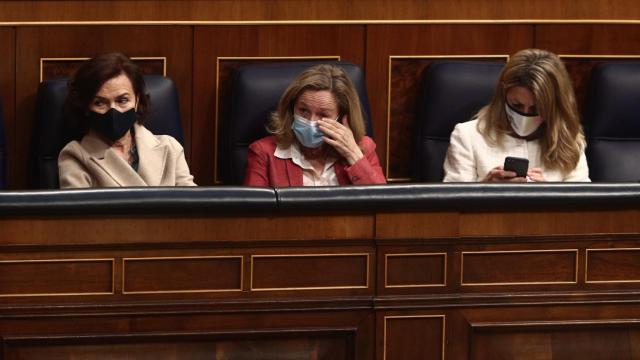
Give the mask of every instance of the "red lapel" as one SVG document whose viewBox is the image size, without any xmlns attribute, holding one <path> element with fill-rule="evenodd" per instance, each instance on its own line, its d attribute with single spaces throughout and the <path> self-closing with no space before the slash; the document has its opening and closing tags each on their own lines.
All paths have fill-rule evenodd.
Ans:
<svg viewBox="0 0 640 360">
<path fill-rule="evenodd" d="M 290 159 L 286 159 L 285 161 L 287 179 L 290 186 L 303 186 L 303 173 L 302 168 L 293 163 Z"/>
</svg>

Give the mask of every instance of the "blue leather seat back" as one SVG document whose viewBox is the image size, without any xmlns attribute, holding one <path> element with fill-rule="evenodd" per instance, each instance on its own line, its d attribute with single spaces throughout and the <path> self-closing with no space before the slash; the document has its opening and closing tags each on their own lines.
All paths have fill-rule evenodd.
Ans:
<svg viewBox="0 0 640 360">
<path fill-rule="evenodd" d="M 357 90 L 361 102 L 368 136 L 372 136 L 369 105 L 363 71 L 358 66 L 350 63 L 330 61 L 318 61 L 308 62 L 294 62 L 248 65 L 238 69 L 233 73 L 231 104 L 230 114 L 222 126 L 220 166 L 220 176 L 225 184 L 242 184 L 245 173 L 248 146 L 253 142 L 267 135 L 266 126 L 270 120 L 270 115 L 276 108 L 280 97 L 292 81 L 302 72 L 311 66 L 323 63 L 329 63 L 337 65 L 344 69 Z"/>
<path fill-rule="evenodd" d="M 421 91 L 418 97 L 417 122 L 415 127 L 413 173 L 414 180 L 426 182 L 441 182 L 444 176 L 443 165 L 451 134 L 456 124 L 470 120 L 480 108 L 489 103 L 495 91 L 499 76 L 504 64 L 500 62 L 468 61 L 445 61 L 431 63 L 423 73 Z"/>
<path fill-rule="evenodd" d="M 63 105 L 68 92 L 68 78 L 43 81 L 38 89 L 35 128 L 35 182 L 34 186 L 41 188 L 58 188 L 58 171 L 57 160 L 60 150 L 70 141 L 78 136 L 68 131 L 63 118 Z M 184 140 L 180 117 L 179 98 L 174 82 L 170 79 L 159 75 L 144 75 L 146 91 L 150 98 L 151 106 L 144 124 L 153 134 L 164 135 L 171 135 L 183 145 Z"/>
<path fill-rule="evenodd" d="M 640 62 L 632 63 L 604 63 L 598 64 L 592 69 L 589 92 L 587 111 L 584 124 L 587 142 L 586 152 L 591 180 L 595 182 L 614 181 L 640 181 L 640 175 L 640 106 Z"/>
</svg>

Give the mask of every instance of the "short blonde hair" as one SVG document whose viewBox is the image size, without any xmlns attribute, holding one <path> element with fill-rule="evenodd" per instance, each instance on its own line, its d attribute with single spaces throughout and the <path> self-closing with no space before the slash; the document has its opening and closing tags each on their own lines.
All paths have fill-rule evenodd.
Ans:
<svg viewBox="0 0 640 360">
<path fill-rule="evenodd" d="M 544 135 L 541 140 L 541 149 L 542 161 L 545 167 L 567 173 L 575 169 L 585 145 L 585 142 L 572 84 L 564 65 L 557 55 L 545 50 L 535 49 L 525 49 L 512 56 L 501 73 L 495 93 L 491 102 L 477 113 L 479 120 L 478 129 L 489 142 L 495 144 L 501 144 L 504 136 L 512 131 L 505 110 L 505 104 L 507 92 L 514 87 L 521 86 L 530 90 L 535 97 L 537 111 L 544 121 Z"/>
<path fill-rule="evenodd" d="M 349 126 L 357 143 L 365 134 L 365 126 L 360 101 L 357 93 L 353 84 L 343 69 L 336 65 L 322 64 L 311 67 L 303 72 L 290 84 L 281 97 L 276 110 L 272 115 L 267 130 L 276 136 L 278 144 L 285 147 L 290 146 L 295 139 L 292 129 L 294 106 L 299 97 L 307 90 L 318 91 L 328 90 L 334 97 L 338 107 L 339 116 L 347 114 Z"/>
</svg>

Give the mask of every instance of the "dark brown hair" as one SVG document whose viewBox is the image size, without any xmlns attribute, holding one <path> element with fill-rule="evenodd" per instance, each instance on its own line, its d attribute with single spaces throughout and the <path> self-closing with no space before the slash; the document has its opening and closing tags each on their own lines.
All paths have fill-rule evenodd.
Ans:
<svg viewBox="0 0 640 360">
<path fill-rule="evenodd" d="M 73 132 L 74 137 L 83 137 L 89 129 L 88 118 L 89 107 L 95 96 L 105 82 L 124 73 L 131 82 L 135 95 L 138 99 L 137 108 L 137 122 L 141 124 L 149 108 L 150 103 L 145 91 L 144 79 L 137 65 L 132 62 L 128 57 L 120 53 L 106 53 L 93 58 L 82 64 L 68 83 L 68 94 L 64 106 L 64 112 L 69 130 Z"/>
</svg>

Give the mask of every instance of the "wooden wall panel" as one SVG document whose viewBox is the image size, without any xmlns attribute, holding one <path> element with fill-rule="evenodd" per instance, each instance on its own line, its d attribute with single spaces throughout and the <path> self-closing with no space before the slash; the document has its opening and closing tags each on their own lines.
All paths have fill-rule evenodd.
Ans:
<svg viewBox="0 0 640 360">
<path fill-rule="evenodd" d="M 640 61 L 640 31 L 639 26 L 619 24 L 544 24 L 535 26 L 536 42 L 535 47 L 546 49 L 556 53 L 563 59 L 573 83 L 578 103 L 582 114 L 586 114 L 586 105 L 588 101 L 588 92 L 590 73 L 593 66 L 601 62 Z"/>
<path fill-rule="evenodd" d="M 129 242 L 141 242 L 166 243 L 176 240 L 177 235 L 180 242 L 217 242 L 247 240 L 252 241 L 265 241 L 308 240 L 321 239 L 328 242 L 342 242 L 355 239 L 361 242 L 369 242 L 373 239 L 374 215 L 353 215 L 337 214 L 323 216 L 319 218 L 314 216 L 284 216 L 275 221 L 271 215 L 215 217 L 191 215 L 185 217 L 173 216 L 130 216 L 126 217 L 114 216 L 83 217 L 63 220 L 52 218 L 28 219 L 0 218 L 0 238 L 5 244 L 24 245 L 46 245 L 54 243 L 77 244 L 85 243 L 102 244 L 121 244 Z"/>
<path fill-rule="evenodd" d="M 612 24 L 541 24 L 535 26 L 535 46 L 541 48 L 549 50 L 558 54 L 565 54 L 582 55 L 587 54 L 610 55 L 617 55 L 640 54 L 640 28 L 636 25 Z"/>
<path fill-rule="evenodd" d="M 364 67 L 364 46 L 365 30 L 364 26 L 350 25 L 352 26 L 291 25 L 293 26 L 263 26 L 257 27 L 239 26 L 206 27 L 196 26 L 194 36 L 194 73 L 198 75 L 194 79 L 193 127 L 199 131 L 193 133 L 193 149 L 191 167 L 199 185 L 214 185 L 215 173 L 214 157 L 220 134 L 217 133 L 216 112 L 216 102 L 221 92 L 216 83 L 217 60 L 222 57 L 228 58 L 241 57 L 248 61 L 255 61 L 261 58 L 286 57 L 299 57 L 338 56 L 344 61 L 348 61 Z"/>
<path fill-rule="evenodd" d="M 276 255 L 256 255 L 251 257 L 251 284 L 250 288 L 252 291 L 281 290 L 346 289 L 368 289 L 370 285 L 370 254 L 298 254 Z"/>
<path fill-rule="evenodd" d="M 123 270 L 122 289 L 123 293 L 170 293 L 242 291 L 242 256 L 200 256 L 196 257 L 171 257 L 149 258 L 123 258 Z"/>
<path fill-rule="evenodd" d="M 637 2 L 632 0 L 618 0 L 613 3 L 606 0 L 582 0 L 575 2 L 560 2 L 553 0 L 514 1 L 488 0 L 459 0 L 449 1 L 427 0 L 363 0 L 335 1 L 327 0 L 307 2 L 303 4 L 296 0 L 278 0 L 266 1 L 254 0 L 182 1 L 178 0 L 162 1 L 101 1 L 95 0 L 83 2 L 75 0 L 55 1 L 40 0 L 36 1 L 4 1 L 0 3 L 0 21 L 75 21 L 79 20 L 146 21 L 174 21 L 178 20 L 217 21 L 288 20 L 382 20 L 464 19 L 640 19 L 640 9 Z"/>
<path fill-rule="evenodd" d="M 41 76 L 40 77 L 41 81 L 50 80 L 60 78 L 70 78 L 75 72 L 88 58 L 45 58 L 41 60 L 40 71 Z M 133 56 L 130 58 L 138 65 L 140 72 L 144 75 L 157 75 L 166 76 L 166 58 L 162 57 L 146 58 L 141 58 Z"/>
<path fill-rule="evenodd" d="M 549 250 L 539 251 L 535 250 L 501 251 L 462 252 L 461 285 L 482 285 L 486 286 L 527 284 L 531 285 L 550 284 L 577 284 L 578 254 L 578 249 L 559 250 Z"/>
<path fill-rule="evenodd" d="M 52 259 L 48 260 L 22 260 L 0 261 L 0 296 L 26 296 L 81 295 L 96 294 L 106 295 L 114 293 L 113 259 Z"/>
<path fill-rule="evenodd" d="M 15 29 L 11 28 L 0 28 L 0 45 L 3 54 L 0 60 L 0 106 L 4 120 L 5 142 L 5 161 L 12 162 L 16 159 L 14 155 L 15 139 L 14 133 L 16 124 L 15 117 Z M 9 170 L 10 164 L 7 168 Z"/>
<path fill-rule="evenodd" d="M 106 359 L 176 359 L 180 358 L 201 359 L 270 359 L 282 358 L 282 354 L 295 354 L 296 358 L 305 359 L 353 359 L 354 347 L 354 331 L 300 331 L 284 337 L 276 332 L 267 332 L 243 335 L 233 334 L 189 334 L 181 335 L 159 334 L 143 336 L 119 336 L 99 335 L 80 337 L 74 336 L 50 338 L 51 337 L 9 339 L 4 340 L 4 359 L 69 359 L 80 358 L 89 360 Z"/>
<path fill-rule="evenodd" d="M 445 315 L 390 315 L 382 317 L 383 327 L 383 339 L 382 354 L 378 355 L 377 359 L 381 360 L 404 359 L 445 359 Z"/>
<path fill-rule="evenodd" d="M 384 267 L 384 283 L 382 287 L 387 288 L 406 288 L 423 287 L 446 286 L 447 258 L 447 253 L 427 253 L 405 253 L 395 254 L 393 253 L 385 254 Z"/>
<path fill-rule="evenodd" d="M 586 271 L 585 282 L 608 283 L 640 283 L 640 249 L 638 248 L 633 249 L 617 248 L 605 249 L 587 249 L 586 254 Z"/>
<path fill-rule="evenodd" d="M 130 56 L 151 57 L 167 57 L 167 76 L 175 81 L 179 93 L 183 128 L 185 135 L 185 150 L 189 161 L 191 138 L 191 92 L 192 60 L 192 28 L 180 26 L 120 26 L 110 27 L 90 26 L 86 27 L 71 26 L 69 27 L 18 27 L 16 35 L 16 107 L 17 111 L 15 135 L 16 141 L 13 160 L 10 170 L 10 186 L 14 188 L 23 188 L 29 186 L 28 163 L 33 127 L 35 98 L 39 82 L 41 58 L 60 58 L 91 57 L 103 52 L 120 51 Z"/>
<path fill-rule="evenodd" d="M 637 324 L 612 321 L 604 321 L 591 323 L 585 322 L 556 321 L 538 325 L 526 322 L 505 324 L 498 323 L 478 329 L 472 329 L 471 354 L 470 359 L 513 359 L 517 358 L 538 359 L 577 359 L 584 360 L 609 358 L 613 359 L 636 359 L 640 354 L 640 348 L 636 345 L 640 337 L 640 331 Z"/>
<path fill-rule="evenodd" d="M 508 55 L 534 44 L 532 26 L 518 25 L 371 25 L 367 27 L 367 58 L 366 75 L 372 101 L 372 114 L 375 138 L 378 145 L 378 154 L 389 179 L 407 180 L 410 176 L 410 152 L 413 129 L 413 119 L 407 116 L 397 119 L 390 117 L 389 110 L 404 99 L 389 96 L 389 85 L 392 81 L 389 67 L 390 57 L 404 55 L 416 56 L 425 55 Z M 405 74 L 399 70 L 398 74 Z"/>
</svg>

